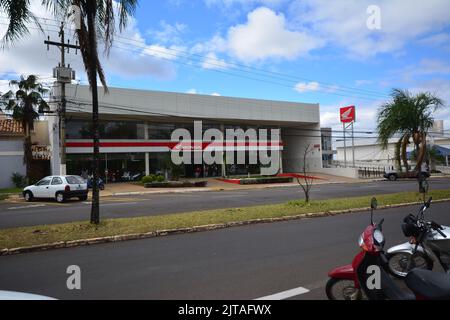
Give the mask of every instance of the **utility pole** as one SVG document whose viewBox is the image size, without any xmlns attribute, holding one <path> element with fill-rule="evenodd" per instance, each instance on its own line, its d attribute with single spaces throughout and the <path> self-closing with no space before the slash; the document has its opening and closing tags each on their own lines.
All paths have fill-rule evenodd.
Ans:
<svg viewBox="0 0 450 320">
<path fill-rule="evenodd" d="M 65 61 L 65 52 L 69 53 L 69 49 L 75 49 L 75 55 L 80 48 L 77 43 L 74 45 L 70 44 L 70 41 L 65 42 L 64 24 L 62 21 L 59 34 L 60 42 L 56 42 L 50 41 L 50 37 L 43 43 L 47 45 L 47 49 L 48 51 L 51 45 L 56 46 L 60 49 L 61 55 L 59 66 L 53 69 L 53 74 L 61 88 L 61 103 L 58 111 L 59 115 L 59 125 L 60 155 L 60 175 L 66 175 L 66 155 L 65 130 L 66 108 L 66 93 L 65 89 L 66 83 L 71 83 L 71 81 L 75 79 L 75 71 L 70 68 L 70 64 L 66 68 Z"/>
</svg>

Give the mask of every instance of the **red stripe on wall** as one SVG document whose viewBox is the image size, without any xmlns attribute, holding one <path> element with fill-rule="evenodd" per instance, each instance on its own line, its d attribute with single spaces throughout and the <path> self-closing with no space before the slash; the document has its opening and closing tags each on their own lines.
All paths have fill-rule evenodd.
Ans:
<svg viewBox="0 0 450 320">
<path fill-rule="evenodd" d="M 110 148 L 151 147 L 166 147 L 170 149 L 174 149 L 178 146 L 179 149 L 188 147 L 192 147 L 196 150 L 195 146 L 197 146 L 201 143 L 193 142 L 170 142 L 164 142 L 100 142 L 100 148 Z M 227 142 L 223 144 L 226 146 L 273 146 L 283 146 L 283 143 L 279 142 L 275 143 L 267 142 L 260 142 L 230 143 Z M 66 148 L 93 148 L 93 142 L 66 142 Z M 218 146 L 222 146 L 222 143 L 216 142 L 202 142 L 202 150 L 206 149 L 210 145 L 218 147 Z"/>
</svg>

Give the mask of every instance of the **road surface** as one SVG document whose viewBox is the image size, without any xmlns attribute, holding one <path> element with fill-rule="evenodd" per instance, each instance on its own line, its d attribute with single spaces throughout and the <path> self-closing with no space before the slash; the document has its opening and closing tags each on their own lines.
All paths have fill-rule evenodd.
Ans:
<svg viewBox="0 0 450 320">
<path fill-rule="evenodd" d="M 286 299 L 325 299 L 324 287 L 329 269 L 350 262 L 358 249 L 357 238 L 370 221 L 369 212 L 336 216 L 231 228 L 214 231 L 91 246 L 12 256 L 0 257 L 0 290 L 11 290 L 45 295 L 61 299 L 254 299 L 269 296 Z M 407 213 L 416 212 L 417 206 L 376 211 L 375 221 L 385 217 L 384 232 L 387 242 L 386 247 L 405 241 L 400 229 L 401 221 Z M 445 225 L 450 225 L 449 203 L 435 203 L 427 213 L 429 218 Z M 81 269 L 81 290 L 69 291 L 66 287 L 66 268 L 71 265 L 78 265 Z"/>
<path fill-rule="evenodd" d="M 119 218 L 166 214 L 210 209 L 240 207 L 280 203 L 303 198 L 303 193 L 299 187 L 274 188 L 228 191 L 186 193 L 182 194 L 150 194 L 138 196 L 121 196 L 102 198 L 101 211 L 101 218 Z M 90 210 L 90 203 L 75 201 L 64 204 L 58 204 L 51 201 L 27 203 L 20 199 L 18 203 L 0 202 L 0 229 L 13 227 L 63 223 L 76 221 L 89 220 Z M 384 181 L 350 184 L 330 184 L 313 186 L 312 199 L 323 199 L 393 193 L 405 191 L 418 191 L 417 181 L 409 180 L 392 182 Z M 430 179 L 430 189 L 445 189 L 450 188 L 450 178 Z"/>
</svg>

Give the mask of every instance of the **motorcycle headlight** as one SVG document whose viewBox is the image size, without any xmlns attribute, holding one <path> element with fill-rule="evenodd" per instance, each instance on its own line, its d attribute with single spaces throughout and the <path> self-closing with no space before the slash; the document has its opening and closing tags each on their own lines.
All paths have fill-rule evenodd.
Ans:
<svg viewBox="0 0 450 320">
<path fill-rule="evenodd" d="M 364 244 L 363 234 L 361 234 L 358 240 L 358 244 L 360 248 L 361 247 L 362 248 Z"/>
<path fill-rule="evenodd" d="M 383 233 L 379 230 L 375 230 L 373 234 L 373 238 L 374 238 L 376 244 L 381 247 L 384 245 L 384 241 L 385 241 Z"/>
</svg>

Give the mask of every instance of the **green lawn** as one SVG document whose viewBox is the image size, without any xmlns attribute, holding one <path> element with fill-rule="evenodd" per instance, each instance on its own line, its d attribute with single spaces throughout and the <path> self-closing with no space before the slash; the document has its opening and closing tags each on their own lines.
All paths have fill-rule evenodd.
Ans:
<svg viewBox="0 0 450 320">
<path fill-rule="evenodd" d="M 9 194 L 14 194 L 21 193 L 23 189 L 21 188 L 9 188 L 5 189 L 0 189 L 0 195 Z"/>
<path fill-rule="evenodd" d="M 5 189 L 0 189 L 0 201 L 6 200 L 7 199 L 9 194 L 19 194 L 21 193 L 23 189 L 19 188 L 9 188 Z"/>
<path fill-rule="evenodd" d="M 371 196 L 312 201 L 308 206 L 304 201 L 293 201 L 282 204 L 248 207 L 242 208 L 210 210 L 176 214 L 132 218 L 110 219 L 103 220 L 99 226 L 94 226 L 86 222 L 7 229 L 0 230 L 0 249 L 27 246 L 57 242 L 117 235 L 152 232 L 157 231 L 231 222 L 238 222 L 259 219 L 313 215 L 317 213 L 369 207 Z M 377 196 L 379 206 L 416 202 L 421 200 L 419 193 L 409 192 L 395 194 L 381 195 Z M 429 195 L 436 199 L 450 199 L 450 189 L 432 191 Z"/>
</svg>

